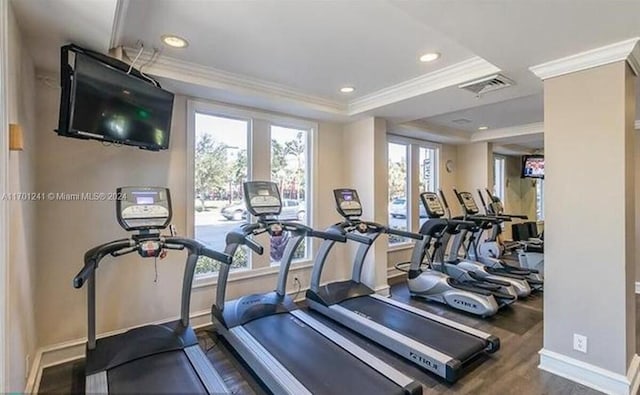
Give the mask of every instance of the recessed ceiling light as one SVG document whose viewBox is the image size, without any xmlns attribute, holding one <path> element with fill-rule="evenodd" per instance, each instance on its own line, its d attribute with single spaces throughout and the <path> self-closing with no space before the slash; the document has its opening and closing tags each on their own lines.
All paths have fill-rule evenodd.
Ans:
<svg viewBox="0 0 640 395">
<path fill-rule="evenodd" d="M 427 53 L 421 56 L 420 59 L 421 62 L 431 62 L 436 60 L 440 57 L 440 53 L 434 52 L 432 53 Z"/>
<path fill-rule="evenodd" d="M 180 37 L 173 35 L 163 35 L 161 38 L 164 44 L 176 48 L 184 48 L 188 46 L 188 41 Z"/>
<path fill-rule="evenodd" d="M 351 93 L 355 91 L 355 88 L 350 86 L 345 86 L 340 89 L 340 92 L 345 93 Z"/>
<path fill-rule="evenodd" d="M 479 129 L 477 130 L 484 131 L 482 130 L 487 130 L 490 129 L 486 126 L 482 126 L 477 128 Z"/>
</svg>

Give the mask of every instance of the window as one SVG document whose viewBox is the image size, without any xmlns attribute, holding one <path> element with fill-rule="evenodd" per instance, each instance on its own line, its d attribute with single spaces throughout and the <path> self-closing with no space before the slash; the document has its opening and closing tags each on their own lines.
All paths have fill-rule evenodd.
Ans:
<svg viewBox="0 0 640 395">
<path fill-rule="evenodd" d="M 536 179 L 536 216 L 538 221 L 544 220 L 544 179 Z"/>
<path fill-rule="evenodd" d="M 495 196 L 499 197 L 503 204 L 505 204 L 505 190 L 506 186 L 505 163 L 505 158 L 500 156 L 494 156 L 494 181 L 493 192 Z"/>
<path fill-rule="evenodd" d="M 270 130 L 271 136 L 271 180 L 278 183 L 283 203 L 283 207 L 279 218 L 288 221 L 297 221 L 308 225 L 307 214 L 309 210 L 307 195 L 308 191 L 308 168 L 307 164 L 308 142 L 309 131 L 272 125 Z M 280 236 L 272 236 L 270 246 L 270 258 L 272 264 L 278 264 L 282 257 L 287 242 L 290 236 L 286 233 Z M 306 239 L 299 246 L 294 255 L 294 261 L 309 258 Z"/>
<path fill-rule="evenodd" d="M 389 189 L 389 226 L 396 229 L 407 230 L 409 221 L 407 200 L 408 192 L 408 180 L 407 176 L 408 170 L 407 152 L 409 146 L 404 144 L 388 143 L 388 167 Z M 404 238 L 393 235 L 389 235 L 389 245 L 394 245 L 409 241 Z"/>
<path fill-rule="evenodd" d="M 279 219 L 286 221 L 298 221 L 312 227 L 313 202 L 309 192 L 313 190 L 313 143 L 318 125 L 304 120 L 197 101 L 188 101 L 188 152 L 189 156 L 187 182 L 193 195 L 186 200 L 189 207 L 193 203 L 193 216 L 188 216 L 187 225 L 191 235 L 213 249 L 223 251 L 226 245 L 226 234 L 250 218 L 244 203 L 243 183 L 248 180 L 272 180 L 279 184 L 283 205 Z M 232 264 L 232 271 L 253 270 L 259 275 L 276 271 L 272 266 L 277 265 L 280 260 L 289 236 L 269 239 L 265 234 L 256 239 L 264 248 L 264 255 L 253 254 L 244 246 L 238 248 Z M 196 277 L 201 284 L 207 284 L 206 278 L 217 273 L 221 264 L 203 257 L 197 262 Z M 312 243 L 305 240 L 296 252 L 294 262 L 308 262 L 312 254 Z"/>
<path fill-rule="evenodd" d="M 438 160 L 437 157 L 438 150 L 436 148 L 424 147 L 419 147 L 419 172 L 420 170 L 419 184 L 420 192 L 437 192 L 438 186 L 438 182 L 437 177 L 438 173 L 437 164 Z M 419 224 L 421 227 L 427 219 L 427 215 L 426 210 L 420 199 L 418 199 L 419 215 Z"/>
<path fill-rule="evenodd" d="M 226 234 L 238 225 L 247 215 L 243 200 L 243 182 L 248 178 L 248 157 L 247 146 L 249 122 L 244 120 L 228 118 L 199 113 L 195 113 L 195 132 L 194 179 L 195 211 L 194 215 L 195 237 L 215 250 L 224 251 Z M 218 271 L 220 263 L 205 257 L 199 259 L 195 274 L 202 274 Z M 250 268 L 250 256 L 245 248 L 239 248 L 234 259 L 233 269 Z"/>
</svg>

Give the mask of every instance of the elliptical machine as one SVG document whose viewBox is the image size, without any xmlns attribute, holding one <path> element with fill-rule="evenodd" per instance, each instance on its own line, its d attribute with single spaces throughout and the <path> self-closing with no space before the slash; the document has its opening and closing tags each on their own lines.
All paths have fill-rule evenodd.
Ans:
<svg viewBox="0 0 640 395">
<path fill-rule="evenodd" d="M 466 232 L 461 232 L 456 237 L 452 251 L 458 252 L 464 244 L 466 251 L 466 258 L 472 261 L 476 261 L 484 265 L 489 273 L 513 278 L 524 279 L 528 282 L 531 288 L 535 290 L 543 290 L 543 282 L 542 278 L 537 270 L 522 268 L 513 265 L 501 259 L 489 256 L 478 254 L 478 243 L 484 231 L 492 228 L 494 224 L 499 225 L 506 221 L 510 221 L 510 217 L 481 215 L 478 207 L 473 196 L 470 192 L 460 192 L 455 189 L 453 190 L 464 213 L 463 219 L 469 220 L 476 223 L 476 227 L 470 231 Z"/>
<path fill-rule="evenodd" d="M 528 297 L 531 293 L 531 288 L 526 280 L 524 276 L 508 275 L 497 273 L 481 263 L 471 259 L 467 259 L 464 254 L 460 254 L 464 246 L 465 234 L 473 232 L 477 226 L 476 222 L 467 220 L 463 224 L 459 225 L 455 232 L 448 232 L 442 238 L 441 242 L 443 246 L 435 253 L 433 266 L 437 266 L 443 262 L 446 267 L 447 272 L 456 277 L 456 276 L 500 284 L 501 283 L 508 283 L 510 287 L 503 290 L 503 292 L 508 293 L 515 292 L 518 298 Z M 446 198 L 442 190 L 439 193 L 446 212 L 448 217 L 451 218 L 451 211 Z M 444 253 L 452 236 L 455 236 L 448 255 Z M 456 220 L 462 219 L 457 216 Z"/>
<path fill-rule="evenodd" d="M 478 246 L 479 250 L 479 255 L 505 259 L 508 252 L 515 252 L 520 267 L 524 268 L 537 270 L 543 278 L 544 274 L 544 257 L 543 240 L 534 237 L 538 234 L 530 234 L 530 226 L 536 227 L 535 222 L 528 222 L 511 225 L 514 230 L 514 240 L 510 242 L 500 241 L 499 236 L 502 231 L 501 227 L 496 224 L 493 225 L 489 237 Z M 478 190 L 478 195 L 487 215 L 502 216 L 514 219 L 528 220 L 527 215 L 521 215 L 505 214 L 503 205 L 499 197 L 492 194 L 489 189 L 485 189 L 488 199 L 486 203 L 480 190 Z M 520 230 L 517 241 L 516 238 L 516 233 Z"/>
<path fill-rule="evenodd" d="M 423 204 L 430 219 L 424 222 L 419 232 L 426 237 L 415 242 L 408 272 L 408 286 L 411 296 L 441 303 L 454 308 L 483 317 L 487 317 L 495 314 L 499 307 L 513 303 L 517 298 L 513 289 L 506 283 L 491 283 L 465 276 L 459 276 L 453 277 L 448 273 L 447 266 L 441 262 L 435 263 L 434 258 L 443 247 L 441 240 L 445 234 L 456 231 L 457 227 L 468 224 L 466 221 L 441 218 L 446 214 L 436 194 L 431 192 L 425 192 L 420 195 Z M 429 264 L 429 268 L 425 270 L 421 268 L 425 258 Z M 429 252 L 433 246 L 433 253 Z"/>
</svg>

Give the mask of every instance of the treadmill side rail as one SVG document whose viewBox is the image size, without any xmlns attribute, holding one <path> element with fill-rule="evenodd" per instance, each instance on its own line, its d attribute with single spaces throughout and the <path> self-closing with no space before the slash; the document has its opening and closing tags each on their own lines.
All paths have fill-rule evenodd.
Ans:
<svg viewBox="0 0 640 395">
<path fill-rule="evenodd" d="M 313 309 L 370 339 L 376 339 L 377 343 L 393 351 L 399 355 L 415 363 L 423 368 L 444 378 L 450 382 L 455 382 L 462 362 L 441 352 L 361 316 L 339 305 L 325 306 L 309 299 L 309 306 Z"/>
<path fill-rule="evenodd" d="M 291 314 L 347 351 L 404 389 L 409 394 L 414 393 L 416 386 L 421 386 L 416 381 L 389 365 L 354 343 L 306 313 L 300 310 L 294 310 Z"/>
<path fill-rule="evenodd" d="M 107 371 L 102 371 L 85 377 L 85 394 L 108 394 L 108 386 Z"/>
<path fill-rule="evenodd" d="M 226 393 L 228 389 L 225 384 L 223 379 L 213 367 L 202 350 L 199 345 L 193 345 L 195 346 L 186 347 L 184 351 L 192 366 L 206 388 L 209 394 L 217 394 Z"/>
<path fill-rule="evenodd" d="M 220 323 L 216 323 L 216 328 L 231 345 L 252 368 L 254 371 L 274 393 L 296 395 L 312 395 L 310 391 L 301 383 L 272 355 L 247 331 L 241 326 L 228 329 Z M 280 389 L 275 392 L 275 388 Z"/>
<path fill-rule="evenodd" d="M 500 347 L 500 342 L 498 337 L 471 327 L 425 311 L 395 300 L 389 297 L 384 297 L 374 293 L 370 296 L 384 302 L 431 320 L 435 321 L 466 333 L 470 334 L 487 341 L 489 346 L 486 351 L 490 353 L 496 352 Z"/>
</svg>

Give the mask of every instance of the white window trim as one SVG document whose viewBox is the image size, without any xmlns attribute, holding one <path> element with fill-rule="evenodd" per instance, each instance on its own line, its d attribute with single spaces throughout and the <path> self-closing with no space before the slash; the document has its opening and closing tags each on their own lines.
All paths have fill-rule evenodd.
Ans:
<svg viewBox="0 0 640 395">
<path fill-rule="evenodd" d="M 503 206 L 506 207 L 507 201 L 506 203 L 507 197 L 507 184 L 506 165 L 507 165 L 506 161 L 507 157 L 502 155 L 494 154 L 494 184 L 495 182 L 495 165 L 496 161 L 501 161 L 502 165 L 502 177 L 500 189 L 502 190 L 502 196 L 500 196 Z"/>
<path fill-rule="evenodd" d="M 307 148 L 305 158 L 307 167 L 306 171 L 307 183 L 307 192 L 305 197 L 307 206 L 306 214 L 308 226 L 313 227 L 314 221 L 314 215 L 317 209 L 316 200 L 312 198 L 315 194 L 315 180 L 317 180 L 317 166 L 313 165 L 313 159 L 317 157 L 317 124 L 304 121 L 298 124 L 292 123 L 290 118 L 282 118 L 283 122 L 270 121 L 271 127 L 275 126 L 280 127 L 307 131 L 307 136 L 306 140 Z M 303 259 L 293 260 L 292 265 L 299 265 L 312 259 L 314 250 L 312 238 L 306 238 L 307 247 L 311 249 L 306 252 L 308 256 Z M 270 262 L 270 267 L 279 267 L 280 262 Z M 271 147 L 269 147 L 270 155 L 271 158 Z"/>
<path fill-rule="evenodd" d="M 7 72 L 8 66 L 8 2 L 1 0 L 0 5 L 0 137 L 0 195 L 8 192 L 9 143 L 8 138 L 8 90 L 7 86 L 8 80 Z M 0 292 L 0 394 L 8 391 L 8 381 L 7 346 L 6 325 L 8 321 L 8 301 L 9 283 L 8 276 L 9 254 L 8 249 L 10 245 L 8 227 L 9 223 L 8 216 L 8 206 L 7 201 L 0 199 L 0 284 L 3 288 Z"/>
<path fill-rule="evenodd" d="M 297 129 L 309 130 L 307 143 L 311 145 L 307 154 L 308 166 L 312 167 L 307 171 L 311 177 L 308 194 L 309 199 L 308 206 L 311 210 L 307 215 L 310 226 L 314 226 L 317 209 L 317 202 L 315 198 L 315 193 L 317 189 L 318 169 L 314 165 L 318 147 L 317 140 L 318 123 L 311 121 L 257 110 L 240 108 L 232 105 L 217 103 L 194 99 L 189 99 L 187 103 L 187 113 L 186 182 L 186 235 L 190 237 L 194 236 L 195 229 L 193 212 L 195 212 L 194 202 L 195 196 L 194 192 L 195 120 L 195 113 L 200 113 L 215 116 L 244 120 L 249 122 L 247 152 L 249 166 L 247 175 L 248 179 L 252 179 L 253 171 L 251 164 L 253 152 L 253 124 L 255 120 L 263 120 L 268 122 L 272 125 Z M 229 282 L 271 275 L 278 272 L 279 264 L 257 268 L 251 267 L 232 271 L 229 275 Z M 193 289 L 217 285 L 218 272 L 198 275 L 194 276 Z M 292 262 L 291 270 L 297 270 L 312 266 L 313 259 L 304 259 Z M 314 243 L 310 242 L 310 256 L 313 256 Z M 270 146 L 266 149 L 271 150 Z"/>
<path fill-rule="evenodd" d="M 413 177 L 411 170 L 413 155 L 411 156 L 412 146 L 417 146 L 422 148 L 433 149 L 435 150 L 434 166 L 435 170 L 434 172 L 436 189 L 439 189 L 440 185 L 440 169 L 439 162 L 442 148 L 441 144 L 435 143 L 428 141 L 392 134 L 387 134 L 387 144 L 392 143 L 406 145 L 407 147 L 407 195 L 414 195 L 411 187 L 412 183 L 411 177 Z M 392 244 L 387 243 L 387 252 L 393 252 L 405 250 L 412 248 L 416 243 L 412 241 L 405 241 L 400 243 Z M 408 227 L 411 227 L 412 221 L 410 208 L 407 211 L 407 219 Z M 408 202 L 414 200 L 407 197 Z M 415 176 L 419 178 L 419 173 Z M 419 155 L 417 159 L 419 162 Z M 417 211 L 419 214 L 419 207 Z M 418 224 L 420 219 L 418 218 Z"/>
</svg>

